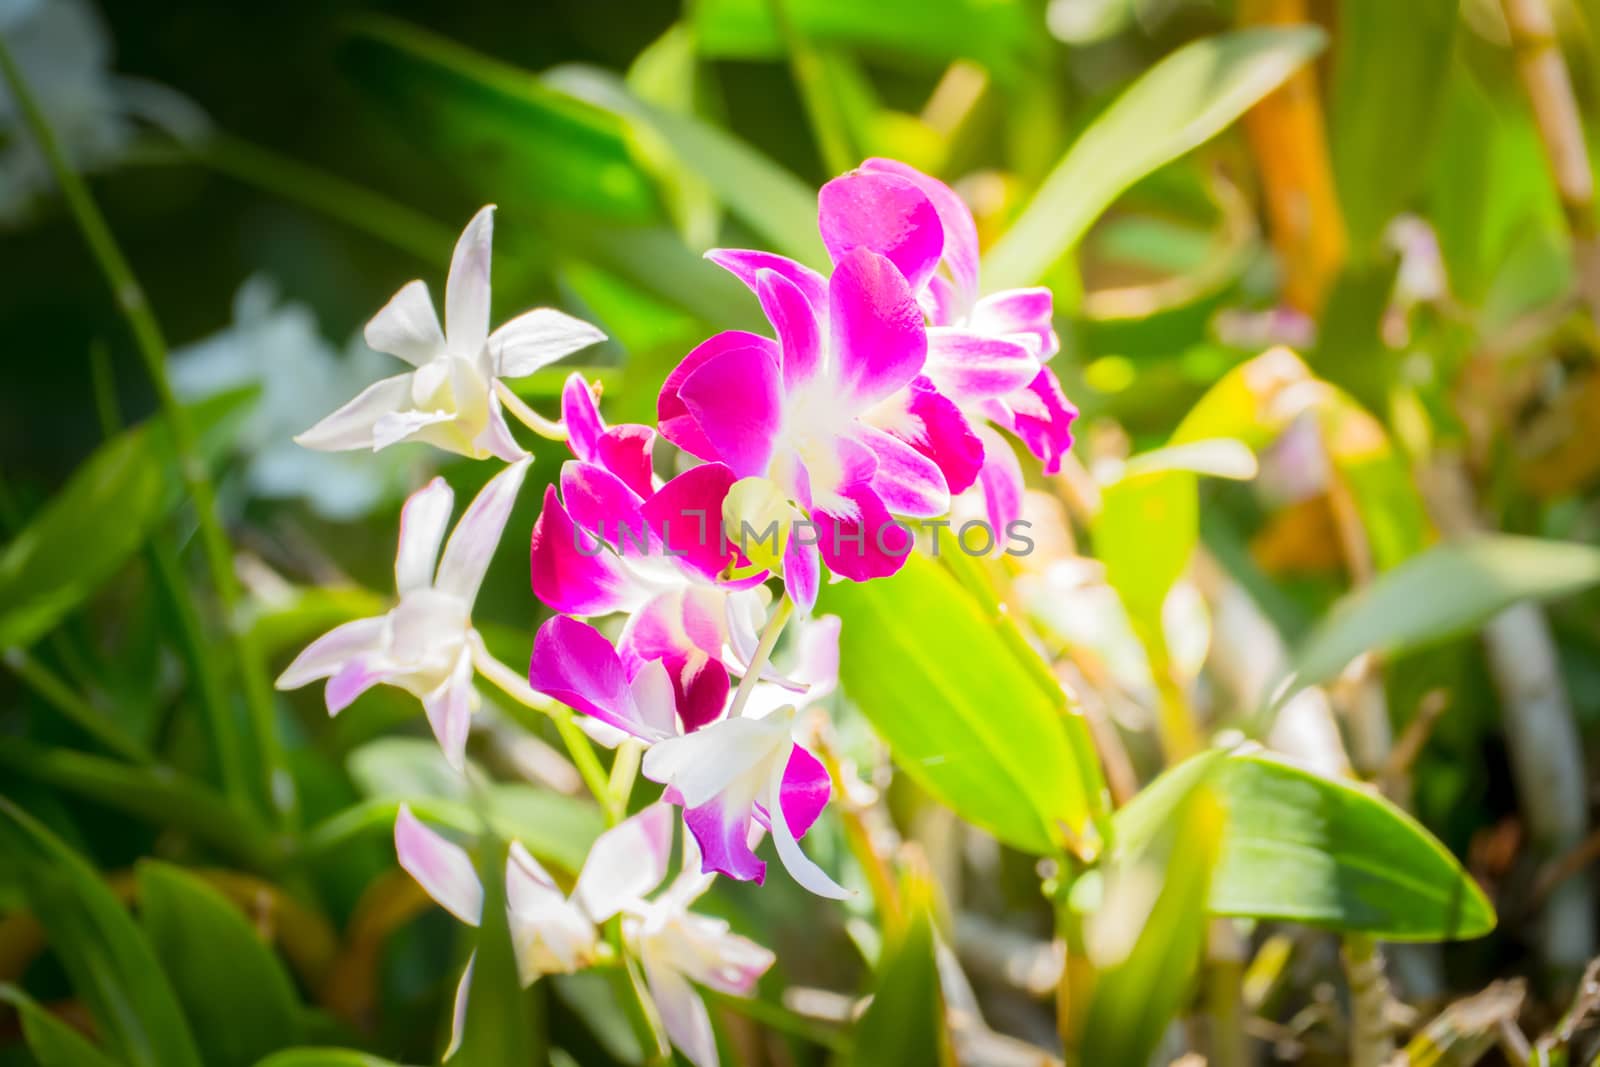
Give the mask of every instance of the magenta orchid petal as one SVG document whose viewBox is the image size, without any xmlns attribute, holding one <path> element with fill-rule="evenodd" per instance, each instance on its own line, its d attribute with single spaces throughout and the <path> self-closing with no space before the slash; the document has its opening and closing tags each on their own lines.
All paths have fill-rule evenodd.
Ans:
<svg viewBox="0 0 1600 1067">
<path fill-rule="evenodd" d="M 706 258 L 729 271 L 753 292 L 757 292 L 759 275 L 763 271 L 772 271 L 784 277 L 797 287 L 813 307 L 819 309 L 826 307 L 828 292 L 827 282 L 823 275 L 795 261 L 779 255 L 754 250 L 714 249 L 706 252 Z"/>
<path fill-rule="evenodd" d="M 928 198 L 937 212 L 944 236 L 943 259 L 964 304 L 971 304 L 978 291 L 979 249 L 977 229 L 970 210 L 958 194 L 946 184 L 898 161 L 880 158 L 870 158 L 863 163 L 861 170 L 894 175 L 913 183 Z"/>
<path fill-rule="evenodd" d="M 908 424 L 916 430 L 910 443 L 932 459 L 942 474 L 952 496 L 968 489 L 976 480 L 984 460 L 984 446 L 967 417 L 954 402 L 923 379 L 918 379 L 908 391 Z"/>
<path fill-rule="evenodd" d="M 1021 517 L 1024 488 L 1023 474 L 1016 455 L 1011 446 L 1000 434 L 985 426 L 980 431 L 984 444 L 984 462 L 978 483 L 982 491 L 989 525 L 997 539 L 1004 536 L 1011 522 Z"/>
<path fill-rule="evenodd" d="M 720 463 L 708 463 L 693 468 L 668 482 L 641 505 L 641 515 L 679 565 L 708 580 L 716 580 L 739 556 L 735 545 L 725 543 L 722 522 L 723 502 L 737 477 L 729 467 Z"/>
<path fill-rule="evenodd" d="M 595 461 L 599 441 L 605 427 L 591 389 L 580 373 L 574 371 L 565 381 L 561 397 L 562 421 L 566 428 L 569 447 L 578 459 L 590 462 Z"/>
<path fill-rule="evenodd" d="M 325 689 L 325 702 L 330 716 L 336 716 L 369 689 L 385 680 L 385 673 L 374 657 L 359 656 L 345 662 L 330 678 Z"/>
<path fill-rule="evenodd" d="M 394 840 L 399 863 L 437 904 L 465 923 L 475 926 L 479 923 L 482 910 L 483 887 L 470 856 L 463 849 L 426 827 L 403 802 L 399 808 L 394 828 Z"/>
<path fill-rule="evenodd" d="M 736 880 L 765 884 L 766 864 L 755 855 L 749 844 L 752 815 L 750 806 L 739 809 L 729 804 L 725 797 L 717 797 L 703 805 L 685 810 L 685 822 L 701 852 L 701 870 L 706 873 L 718 872 Z"/>
<path fill-rule="evenodd" d="M 858 169 L 825 183 L 819 194 L 819 223 L 824 244 L 837 266 L 855 249 L 866 249 L 886 257 L 904 277 L 913 292 L 922 287 L 935 272 L 944 250 L 945 239 L 937 209 L 921 189 L 901 176 Z"/>
<path fill-rule="evenodd" d="M 808 539 L 797 532 L 786 545 L 783 564 L 785 589 L 802 615 L 809 614 L 815 604 L 819 592 L 821 579 L 820 572 L 821 559 L 817 541 Z"/>
<path fill-rule="evenodd" d="M 767 354 L 774 366 L 778 365 L 778 345 L 771 339 L 743 331 L 731 330 L 716 334 L 690 351 L 668 375 L 658 396 L 657 409 L 658 423 L 661 434 L 674 444 L 700 459 L 715 460 L 720 458 L 717 449 L 697 423 L 681 394 L 683 383 L 708 362 L 731 351 L 757 349 Z"/>
<path fill-rule="evenodd" d="M 659 662 L 671 680 L 673 702 L 686 732 L 717 718 L 725 708 L 729 687 L 728 671 L 719 658 L 723 641 L 723 593 L 704 586 L 693 586 L 656 597 L 630 617 L 618 647 L 625 661 L 636 663 Z"/>
<path fill-rule="evenodd" d="M 530 543 L 530 569 L 532 590 L 541 601 L 556 611 L 576 615 L 596 615 L 629 609 L 643 602 L 644 598 L 621 562 L 595 537 L 578 526 L 559 501 L 555 488 L 547 486 L 543 510 L 534 525 Z"/>
<path fill-rule="evenodd" d="M 1026 389 L 1008 396 L 1004 401 L 1011 413 L 1010 427 L 1034 455 L 1043 462 L 1044 474 L 1054 474 L 1059 471 L 1062 458 L 1070 448 L 1073 441 L 1071 427 L 1078 414 L 1076 407 L 1065 397 L 1058 378 L 1049 367 L 1044 367 Z"/>
<path fill-rule="evenodd" d="M 1059 349 L 1059 340 L 1053 328 L 1053 297 L 1049 288 L 1038 287 L 1003 291 L 982 298 L 973 306 L 969 322 L 971 328 L 984 334 L 1001 336 L 1020 335 L 1032 338 L 1040 358 L 1047 359 Z"/>
<path fill-rule="evenodd" d="M 782 375 L 785 388 L 791 390 L 815 376 L 824 358 L 824 341 L 819 320 L 819 309 L 809 302 L 799 288 L 775 271 L 762 271 L 758 278 L 757 291 L 762 307 L 780 342 Z"/>
<path fill-rule="evenodd" d="M 912 547 L 913 535 L 905 525 L 896 523 L 876 493 L 864 486 L 850 487 L 843 495 L 854 510 L 847 512 L 832 512 L 819 508 L 812 515 L 818 529 L 820 552 L 834 574 L 856 581 L 865 581 L 895 573 L 901 568 Z"/>
<path fill-rule="evenodd" d="M 795 838 L 803 838 L 827 804 L 831 794 L 831 780 L 825 768 L 817 758 L 805 749 L 796 745 L 784 770 L 780 793 L 784 816 Z"/>
<path fill-rule="evenodd" d="M 842 391 L 863 407 L 884 398 L 904 386 L 920 372 L 927 356 L 927 338 L 920 310 L 904 277 L 887 258 L 859 247 L 841 258 L 830 280 L 830 314 L 831 348 L 835 373 Z"/>
<path fill-rule="evenodd" d="M 529 672 L 529 685 L 535 690 L 644 740 L 656 740 L 676 733 L 672 707 L 652 700 L 642 707 L 635 698 L 635 690 L 615 647 L 592 626 L 558 615 L 542 625 L 536 634 Z"/>
<path fill-rule="evenodd" d="M 877 461 L 871 482 L 872 490 L 890 512 L 921 518 L 935 517 L 949 511 L 951 493 L 939 465 L 929 457 L 899 438 L 876 428 L 864 426 L 857 429 L 857 440 L 871 450 Z"/>
<path fill-rule="evenodd" d="M 773 455 L 776 438 L 782 425 L 782 380 L 779 366 L 764 347 L 730 348 L 713 357 L 683 381 L 679 395 L 718 457 L 739 477 L 764 475 Z"/>
<path fill-rule="evenodd" d="M 607 429 L 597 441 L 594 458 L 597 463 L 613 473 L 642 498 L 647 498 L 654 492 L 653 475 L 653 450 L 656 434 L 652 428 L 636 424 L 625 424 Z"/>
<path fill-rule="evenodd" d="M 655 550 L 650 529 L 641 513 L 642 500 L 634 491 L 608 470 L 594 464 L 568 460 L 560 470 L 561 502 L 576 525 L 586 531 L 594 534 L 623 556 L 652 554 Z"/>
<path fill-rule="evenodd" d="M 937 326 L 928 330 L 928 356 L 923 373 L 944 393 L 960 405 L 1003 396 L 1028 386 L 1040 372 L 1039 360 L 1028 346 L 1017 341 L 983 334 L 970 329 Z"/>
</svg>

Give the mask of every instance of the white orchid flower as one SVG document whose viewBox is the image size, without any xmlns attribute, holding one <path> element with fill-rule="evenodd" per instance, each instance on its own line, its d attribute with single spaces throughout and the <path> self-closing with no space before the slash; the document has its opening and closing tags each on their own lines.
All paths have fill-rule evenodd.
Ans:
<svg viewBox="0 0 1600 1067">
<path fill-rule="evenodd" d="M 488 482 L 465 512 L 439 555 L 453 504 L 453 492 L 441 477 L 410 496 L 404 506 L 395 569 L 398 603 L 387 615 L 344 623 L 308 646 L 288 667 L 275 683 L 280 690 L 296 688 L 327 677 L 325 696 L 329 714 L 337 714 L 371 686 L 381 683 L 401 687 L 421 699 L 431 726 L 450 764 L 461 769 L 471 717 L 480 700 L 473 686 L 475 668 L 507 670 L 490 656 L 471 622 L 472 606 L 528 468 L 527 459 L 509 466 Z"/>
<path fill-rule="evenodd" d="M 592 847 L 570 897 L 563 894 L 543 867 L 518 843 L 511 844 L 506 871 L 507 918 L 522 985 L 527 986 L 543 974 L 573 972 L 595 962 L 603 952 L 598 926 L 620 913 L 625 943 L 644 968 L 646 984 L 670 1039 L 696 1067 L 717 1067 L 718 1060 L 708 1012 L 691 983 L 746 997 L 775 959 L 771 952 L 732 932 L 725 921 L 689 913 L 689 908 L 709 887 L 715 876 L 699 874 L 699 857 L 691 836 L 685 835 L 684 872 L 655 900 L 646 900 L 666 876 L 676 821 L 670 804 L 656 803 L 599 836 Z M 484 890 L 467 852 L 425 827 L 403 804 L 394 829 L 399 862 L 436 902 L 464 922 L 477 926 L 481 917 Z M 450 1054 L 459 1045 L 472 974 L 470 961 L 457 990 Z"/>
<path fill-rule="evenodd" d="M 520 378 L 606 337 L 598 328 L 549 307 L 528 311 L 490 333 L 490 268 L 494 206 L 482 208 L 468 224 L 454 250 L 445 294 L 445 322 L 441 329 L 426 283 L 417 279 L 406 284 L 366 326 L 364 336 L 368 346 L 411 363 L 416 370 L 379 381 L 295 439 L 307 448 L 334 451 L 369 447 L 375 451 L 404 440 L 419 440 L 470 458 L 497 457 L 511 462 L 526 454 L 510 433 L 502 410 L 507 407 L 537 428 L 544 425 L 503 382 Z"/>
</svg>

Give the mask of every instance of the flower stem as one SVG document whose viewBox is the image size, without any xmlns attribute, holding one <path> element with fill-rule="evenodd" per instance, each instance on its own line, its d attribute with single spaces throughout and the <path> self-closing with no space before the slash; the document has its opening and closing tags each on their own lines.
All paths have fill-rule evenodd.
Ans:
<svg viewBox="0 0 1600 1067">
<path fill-rule="evenodd" d="M 0 36 L 0 70 L 41 153 L 46 160 L 75 221 L 100 268 L 127 323 L 158 398 L 169 432 L 184 486 L 194 504 L 202 547 L 223 615 L 223 627 L 237 664 L 261 764 L 259 786 L 266 809 L 283 825 L 293 822 L 296 806 L 293 779 L 286 765 L 271 694 L 261 660 L 240 618 L 241 595 L 233 569 L 232 552 L 219 519 L 214 492 L 187 413 L 179 401 L 167 376 L 167 347 L 144 292 L 81 177 L 72 169 L 4 39 Z"/>
<path fill-rule="evenodd" d="M 769 662 L 774 648 L 794 609 L 794 603 L 786 592 L 777 605 L 763 630 L 752 658 L 741 680 L 728 713 L 728 719 L 739 717 L 747 704 L 756 682 Z"/>
<path fill-rule="evenodd" d="M 479 637 L 473 641 L 473 663 L 479 674 L 521 706 L 543 713 L 551 719 L 570 757 L 593 797 L 605 813 L 610 826 L 621 820 L 611 797 L 610 782 L 594 751 L 589 739 L 575 723 L 571 709 L 533 690 L 519 674 L 492 655 Z"/>
<path fill-rule="evenodd" d="M 557 442 L 565 442 L 568 437 L 568 431 L 563 423 L 546 419 L 533 409 L 502 381 L 495 380 L 495 390 L 505 408 L 509 411 L 521 422 L 536 434 L 545 439 Z"/>
</svg>

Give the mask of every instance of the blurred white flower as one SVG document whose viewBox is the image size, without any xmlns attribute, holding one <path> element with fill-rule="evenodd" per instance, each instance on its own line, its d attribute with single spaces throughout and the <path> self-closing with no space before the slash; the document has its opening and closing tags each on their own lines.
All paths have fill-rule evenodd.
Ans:
<svg viewBox="0 0 1600 1067">
<path fill-rule="evenodd" d="M 330 407 L 383 372 L 388 360 L 353 337 L 343 357 L 321 336 L 310 309 L 298 303 L 280 303 L 275 283 L 259 275 L 246 281 L 234 298 L 234 323 L 217 334 L 174 352 L 170 365 L 171 381 L 181 398 L 194 401 L 246 386 L 258 386 L 260 394 L 238 435 L 238 448 L 248 456 L 245 477 L 251 495 L 269 499 L 303 498 L 318 515 L 340 521 L 361 517 L 378 505 L 398 498 L 418 479 L 418 458 L 393 452 L 374 457 L 310 451 L 295 444 L 291 436 L 304 426 L 306 411 Z"/>
<path fill-rule="evenodd" d="M 96 10 L 83 0 L 0 0 L 0 32 L 69 161 L 80 171 L 97 170 L 119 162 L 131 146 L 143 124 L 184 141 L 202 137 L 209 124 L 197 106 L 168 87 L 115 74 L 111 69 L 110 38 Z M 6 86 L 0 83 L 0 225 L 15 225 L 25 220 L 37 202 L 54 188 L 50 171 Z"/>
</svg>

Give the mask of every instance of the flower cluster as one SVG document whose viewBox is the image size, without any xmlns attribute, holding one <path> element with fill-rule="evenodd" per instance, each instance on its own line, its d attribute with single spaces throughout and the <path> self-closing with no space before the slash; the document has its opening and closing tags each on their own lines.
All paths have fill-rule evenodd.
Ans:
<svg viewBox="0 0 1600 1067">
<path fill-rule="evenodd" d="M 469 507 L 441 552 L 453 497 L 437 478 L 405 504 L 396 569 L 398 605 L 385 616 L 346 623 L 306 648 L 278 681 L 285 688 L 324 678 L 330 714 L 379 682 L 416 694 L 451 764 L 462 768 L 479 677 L 533 707 L 575 709 L 589 737 L 639 765 L 662 799 L 600 837 L 569 896 L 523 848 L 513 845 L 505 877 L 508 915 L 524 980 L 604 962 L 608 949 L 596 926 L 619 920 L 626 950 L 639 960 L 672 1042 L 701 1067 L 717 1061 L 705 1010 L 688 983 L 745 994 L 772 956 L 688 909 L 716 875 L 762 883 L 767 867 L 755 851 L 769 833 L 779 862 L 801 886 L 828 898 L 848 895 L 799 845 L 830 799 L 830 773 L 808 745 L 837 678 L 839 621 L 814 611 L 825 579 L 864 581 L 896 573 L 913 545 L 908 521 L 948 515 L 962 493 L 1001 530 L 1021 515 L 1022 473 L 1008 433 L 1053 471 L 1071 442 L 1072 409 L 1046 362 L 1057 350 L 1049 291 L 1034 288 L 980 296 L 976 228 L 970 213 L 949 187 L 902 164 L 874 159 L 820 190 L 819 228 L 832 265 L 828 274 L 765 251 L 715 250 L 708 256 L 753 290 L 773 336 L 730 330 L 702 342 L 668 375 L 657 400 L 658 427 L 606 424 L 594 389 L 576 372 L 564 384 L 559 421 L 538 416 L 505 384 L 602 339 L 598 329 L 543 308 L 489 331 L 490 208 L 473 218 L 454 253 L 441 328 L 423 282 L 407 284 L 365 329 L 368 344 L 415 367 L 377 383 L 297 439 L 317 449 L 383 448 L 407 439 L 506 464 Z M 529 464 L 505 417 L 507 410 L 535 434 L 564 442 L 571 455 L 545 493 L 530 539 L 531 591 L 555 614 L 536 631 L 526 680 L 492 656 L 470 621 L 473 602 Z M 468 856 L 402 810 L 395 832 L 401 863 L 440 904 L 468 923 L 478 922 L 483 893 Z M 664 877 L 678 808 L 682 808 L 684 874 L 651 900 Z M 787 533 L 753 547 L 725 531 L 775 523 Z"/>
</svg>

